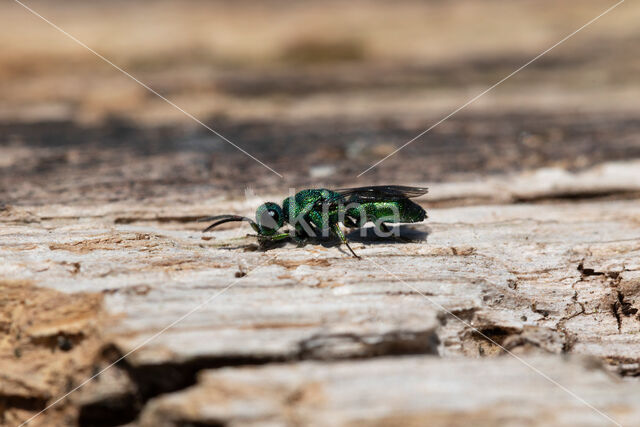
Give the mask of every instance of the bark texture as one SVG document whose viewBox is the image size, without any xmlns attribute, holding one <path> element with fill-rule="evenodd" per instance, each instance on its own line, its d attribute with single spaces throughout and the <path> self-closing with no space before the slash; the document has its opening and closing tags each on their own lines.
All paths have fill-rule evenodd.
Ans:
<svg viewBox="0 0 640 427">
<path fill-rule="evenodd" d="M 362 260 L 351 258 L 344 248 L 330 242 L 299 247 L 289 243 L 263 252 L 240 223 L 203 236 L 195 217 L 230 211 L 248 216 L 263 198 L 163 201 L 138 205 L 120 202 L 83 205 L 6 206 L 1 214 L 2 324 L 7 336 L 2 343 L 2 397 L 5 421 L 24 419 L 123 355 L 129 356 L 37 420 L 48 422 L 56 416 L 80 419 L 82 424 L 138 422 L 144 425 L 182 425 L 186 422 L 239 425 L 262 424 L 421 424 L 425 419 L 444 426 L 474 420 L 488 425 L 500 420 L 531 425 L 583 423 L 598 425 L 608 420 L 578 400 L 582 399 L 621 422 L 638 418 L 637 382 L 622 382 L 640 375 L 640 202 L 633 196 L 639 189 L 640 167 L 634 162 L 606 164 L 577 173 L 551 169 L 472 182 L 432 184 L 432 194 L 419 200 L 429 211 L 426 223 L 401 226 L 402 241 L 377 238 L 371 231 L 348 234 Z M 553 380 L 575 393 L 578 399 L 556 386 Z M 551 379 L 544 379 L 527 365 L 531 364 Z"/>
</svg>

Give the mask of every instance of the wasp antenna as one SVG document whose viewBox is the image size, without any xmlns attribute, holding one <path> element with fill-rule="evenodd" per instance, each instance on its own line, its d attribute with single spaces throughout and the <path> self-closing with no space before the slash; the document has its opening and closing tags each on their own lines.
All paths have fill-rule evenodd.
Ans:
<svg viewBox="0 0 640 427">
<path fill-rule="evenodd" d="M 220 215 L 205 217 L 198 219 L 197 222 L 205 222 L 235 217 L 240 217 L 237 215 L 226 214 L 224 215 Z"/>
<path fill-rule="evenodd" d="M 235 215 L 220 215 L 199 219 L 198 222 L 209 221 L 216 221 L 203 230 L 203 232 L 207 232 L 217 226 L 229 222 L 239 222 L 244 221 L 249 222 L 252 226 L 256 223 L 249 218 L 241 216 Z"/>
</svg>

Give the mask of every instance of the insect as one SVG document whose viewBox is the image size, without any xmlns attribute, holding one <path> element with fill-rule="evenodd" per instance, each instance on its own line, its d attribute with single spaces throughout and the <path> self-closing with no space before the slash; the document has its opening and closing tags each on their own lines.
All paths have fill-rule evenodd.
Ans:
<svg viewBox="0 0 640 427">
<path fill-rule="evenodd" d="M 305 189 L 285 199 L 281 206 L 272 202 L 267 202 L 257 207 L 255 221 L 244 216 L 232 215 L 219 215 L 200 219 L 199 221 L 215 221 L 202 232 L 206 232 L 217 226 L 228 222 L 247 221 L 257 234 L 258 240 L 262 243 L 278 241 L 291 238 L 301 243 L 310 238 L 321 236 L 337 236 L 346 246 L 355 258 L 359 258 L 350 245 L 340 226 L 340 222 L 346 227 L 362 227 L 368 222 L 373 222 L 376 228 L 384 233 L 391 233 L 386 223 L 414 223 L 423 221 L 427 216 L 425 210 L 409 199 L 427 194 L 428 188 L 387 185 L 340 189 L 335 190 L 323 189 Z M 289 230 L 280 231 L 286 222 L 293 228 Z"/>
</svg>

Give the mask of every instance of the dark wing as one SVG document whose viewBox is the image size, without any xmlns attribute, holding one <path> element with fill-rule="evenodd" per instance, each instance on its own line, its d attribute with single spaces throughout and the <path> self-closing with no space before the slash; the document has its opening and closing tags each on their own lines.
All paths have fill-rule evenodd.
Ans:
<svg viewBox="0 0 640 427">
<path fill-rule="evenodd" d="M 351 199 L 356 199 L 360 201 L 372 201 L 395 200 L 413 198 L 421 196 L 428 192 L 428 188 L 404 186 L 392 185 L 387 185 L 383 186 L 375 186 L 339 189 L 333 191 L 340 194 L 342 200 Z"/>
</svg>

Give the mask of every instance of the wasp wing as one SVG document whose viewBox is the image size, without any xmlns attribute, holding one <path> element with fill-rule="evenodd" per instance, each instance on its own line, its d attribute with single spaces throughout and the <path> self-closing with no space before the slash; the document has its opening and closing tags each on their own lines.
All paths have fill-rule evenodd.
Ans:
<svg viewBox="0 0 640 427">
<path fill-rule="evenodd" d="M 392 185 L 387 185 L 383 186 L 374 186 L 350 188 L 346 188 L 333 190 L 334 193 L 338 193 L 338 196 L 328 199 L 320 199 L 315 205 L 316 209 L 325 204 L 329 206 L 330 209 L 344 202 L 356 202 L 393 201 L 418 197 L 427 193 L 429 188 Z"/>
<path fill-rule="evenodd" d="M 393 185 L 385 185 L 383 186 L 374 186 L 338 189 L 333 191 L 341 195 L 341 200 L 352 199 L 350 200 L 367 201 L 382 201 L 406 199 L 422 196 L 428 192 L 428 188 Z"/>
</svg>

